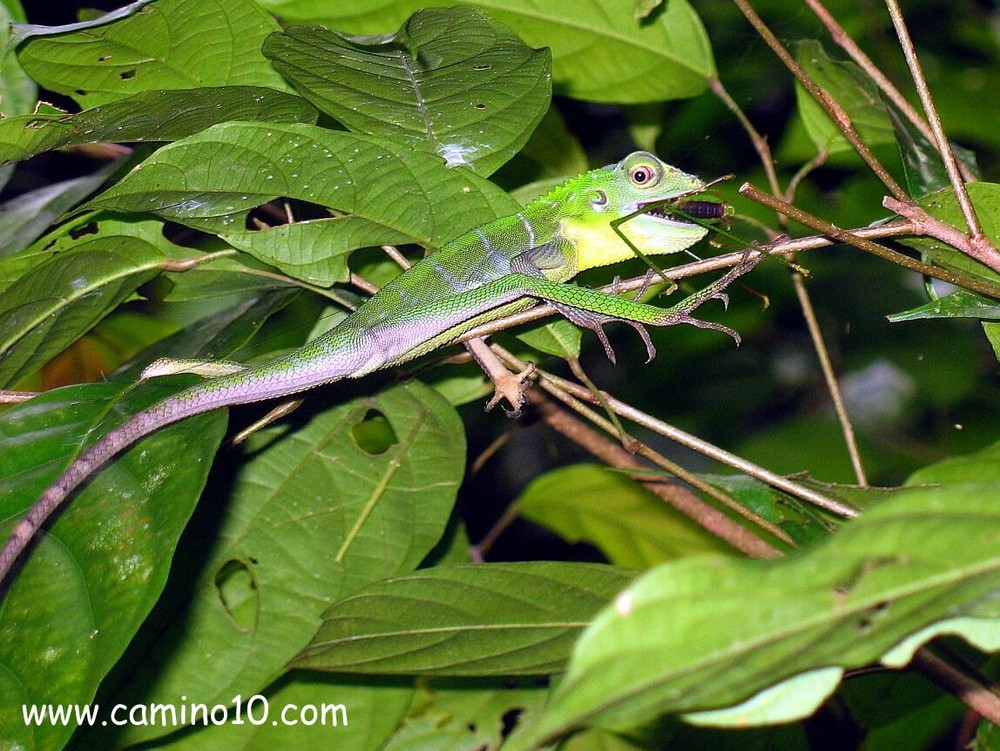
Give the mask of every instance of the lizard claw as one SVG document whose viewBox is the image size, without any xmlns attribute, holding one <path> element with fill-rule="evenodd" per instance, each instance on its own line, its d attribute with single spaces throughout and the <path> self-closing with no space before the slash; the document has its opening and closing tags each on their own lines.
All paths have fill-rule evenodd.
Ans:
<svg viewBox="0 0 1000 751">
<path fill-rule="evenodd" d="M 505 415 L 510 418 L 520 417 L 522 406 L 528 401 L 524 393 L 529 376 L 535 371 L 535 364 L 529 363 L 525 369 L 518 373 L 507 373 L 494 380 L 494 395 L 486 404 L 485 411 L 489 412 L 504 399 L 511 405 L 510 409 L 504 408 Z"/>
<path fill-rule="evenodd" d="M 635 321 L 625 320 L 629 325 L 638 332 L 646 348 L 647 354 L 646 364 L 650 363 L 656 356 L 656 349 L 652 342 L 649 334 L 646 328 L 641 324 Z"/>
</svg>

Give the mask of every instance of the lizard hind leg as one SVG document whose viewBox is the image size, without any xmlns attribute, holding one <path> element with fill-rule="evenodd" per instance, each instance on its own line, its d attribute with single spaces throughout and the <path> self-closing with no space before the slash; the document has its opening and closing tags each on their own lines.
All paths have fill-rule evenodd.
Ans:
<svg viewBox="0 0 1000 751">
<path fill-rule="evenodd" d="M 616 364 L 616 355 L 603 327 L 609 322 L 622 321 L 635 329 L 642 339 L 647 351 L 647 363 L 652 361 L 656 355 L 656 350 L 646 329 L 641 323 L 632 320 L 575 308 L 554 301 L 552 305 L 565 317 L 574 324 L 591 330 L 597 335 L 605 350 L 606 355 L 612 364 Z"/>
</svg>

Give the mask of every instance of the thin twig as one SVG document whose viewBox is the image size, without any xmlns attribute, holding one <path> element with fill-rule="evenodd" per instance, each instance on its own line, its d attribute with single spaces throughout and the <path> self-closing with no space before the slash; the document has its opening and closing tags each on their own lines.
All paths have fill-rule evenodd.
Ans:
<svg viewBox="0 0 1000 751">
<path fill-rule="evenodd" d="M 759 558 L 780 556 L 781 552 L 679 486 L 667 485 L 658 479 L 638 481 L 645 487 L 681 513 L 696 521 L 703 527 L 745 554 Z M 611 466 L 632 470 L 646 470 L 643 465 L 617 443 L 605 437 L 565 411 L 557 408 L 552 402 L 536 392 L 532 392 L 531 400 L 545 423 Z"/>
<path fill-rule="evenodd" d="M 759 133 L 746 115 L 728 92 L 718 77 L 709 77 L 708 84 L 710 89 L 735 116 L 749 137 L 753 146 L 759 157 L 768 180 L 769 185 L 773 193 L 779 193 L 780 189 L 770 148 L 766 138 Z"/>
<path fill-rule="evenodd" d="M 752 8 L 747 0 L 733 0 L 734 3 L 781 61 L 805 89 L 827 113 L 846 139 L 892 194 L 901 200 L 906 200 L 908 196 L 862 140 L 852 124 L 849 115 L 831 96 L 811 79 Z"/>
<path fill-rule="evenodd" d="M 805 2 L 828 30 L 834 42 L 843 49 L 854 62 L 873 80 L 876 85 L 926 139 L 933 143 L 935 139 L 932 131 L 926 120 L 920 116 L 916 110 L 895 86 L 849 35 L 839 23 L 819 0 L 805 0 Z"/>
<path fill-rule="evenodd" d="M 931 216 L 921 207 L 915 203 L 899 201 L 887 196 L 883 200 L 884 207 L 910 220 L 914 227 L 914 234 L 921 234 L 933 237 L 953 247 L 990 268 L 1000 273 L 1000 250 L 992 244 L 986 235 L 972 237 Z"/>
<path fill-rule="evenodd" d="M 954 695 L 984 718 L 995 724 L 1000 724 L 1000 696 L 993 690 L 955 668 L 926 648 L 916 651 L 913 661 L 913 666 L 943 688 Z"/>
<path fill-rule="evenodd" d="M 839 384 L 821 331 L 802 275 L 796 272 L 792 275 L 794 287 L 808 327 L 821 367 L 828 390 L 844 436 L 847 449 L 858 484 L 864 487 L 868 484 L 858 448 L 852 422 L 845 406 Z"/>
<path fill-rule="evenodd" d="M 537 321 L 557 313 L 551 305 L 541 304 L 529 309 L 503 317 L 469 330 L 459 340 L 487 336 L 512 327 Z M 675 280 L 728 268 L 737 264 L 744 258 L 746 252 L 741 250 L 669 268 L 670 277 Z M 781 238 L 767 244 L 767 254 L 783 256 L 830 246 L 839 241 L 818 235 L 801 238 Z M 908 222 L 897 222 L 880 226 L 851 229 L 851 233 L 858 238 L 875 239 L 913 234 L 913 225 Z M 599 288 L 603 293 L 618 294 L 642 289 L 649 282 L 644 275 Z"/>
<path fill-rule="evenodd" d="M 614 398 L 609 396 L 608 401 L 617 414 L 684 446 L 715 460 L 732 467 L 762 482 L 845 518 L 857 517 L 857 510 L 743 459 L 636 409 Z M 552 379 L 572 394 L 581 395 L 587 393 L 583 388 L 546 374 L 546 379 Z"/>
<path fill-rule="evenodd" d="M 629 453 L 640 455 L 656 466 L 717 501 L 722 505 L 791 547 L 796 547 L 794 541 L 779 527 L 760 516 L 717 487 L 672 461 L 642 442 L 633 437 L 625 448 Z M 609 434 L 614 434 L 614 425 L 559 385 L 559 379 L 541 370 L 539 382 L 539 387 L 558 399 L 581 416 Z M 643 474 L 635 479 L 640 481 L 647 475 Z M 661 481 L 661 477 L 650 481 Z M 699 519 L 692 517 L 695 521 L 700 523 Z"/>
<path fill-rule="evenodd" d="M 841 229 L 778 198 L 760 191 L 749 183 L 744 183 L 739 190 L 741 194 L 771 209 L 781 211 L 796 221 L 831 237 L 841 242 L 846 243 L 886 260 L 917 272 L 991 297 L 1000 298 L 1000 288 L 995 285 L 958 275 L 940 267 L 928 265 L 866 239 L 858 233 Z"/>
<path fill-rule="evenodd" d="M 969 230 L 970 238 L 976 239 L 983 236 L 983 231 L 957 166 L 957 161 L 943 128 L 899 6 L 896 0 L 885 0 L 905 58 L 915 84 L 920 100 L 934 136 L 934 141 L 942 158 L 953 189 Z M 895 196 L 901 200 L 905 197 Z"/>
</svg>

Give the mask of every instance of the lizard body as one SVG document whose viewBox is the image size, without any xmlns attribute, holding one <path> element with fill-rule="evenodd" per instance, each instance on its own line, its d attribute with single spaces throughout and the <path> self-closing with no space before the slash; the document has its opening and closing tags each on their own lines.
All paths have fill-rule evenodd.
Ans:
<svg viewBox="0 0 1000 751">
<path fill-rule="evenodd" d="M 690 195 L 704 187 L 704 183 L 645 152 L 636 152 L 615 164 L 577 176 L 526 206 L 523 211 L 470 230 L 421 260 L 394 279 L 326 334 L 294 351 L 264 363 L 247 366 L 224 364 L 220 374 L 172 395 L 129 418 L 81 453 L 46 490 L 13 530 L 0 554 L 1 580 L 45 520 L 82 483 L 110 459 L 145 436 L 188 417 L 222 407 L 287 396 L 339 379 L 356 378 L 409 360 L 457 340 L 466 330 L 545 300 L 576 324 L 595 330 L 613 358 L 601 325 L 613 320 L 626 321 L 642 333 L 652 358 L 653 351 L 642 325 L 665 325 L 682 321 L 727 331 L 724 327 L 691 319 L 689 313 L 706 300 L 720 296 L 725 286 L 746 269 L 736 270 L 670 309 L 652 306 L 565 283 L 581 271 L 642 255 L 684 251 L 708 233 L 704 227 L 651 213 L 638 213 L 619 226 L 613 223 L 643 210 L 644 206 Z M 147 378 L 159 371 L 156 363 L 143 374 Z"/>
</svg>

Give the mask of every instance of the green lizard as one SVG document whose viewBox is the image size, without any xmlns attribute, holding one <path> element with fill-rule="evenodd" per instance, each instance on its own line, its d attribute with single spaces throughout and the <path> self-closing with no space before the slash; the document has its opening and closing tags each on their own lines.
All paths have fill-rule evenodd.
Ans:
<svg viewBox="0 0 1000 751">
<path fill-rule="evenodd" d="M 206 363 L 194 372 L 217 375 L 152 405 L 109 432 L 72 462 L 17 524 L 0 553 L 0 582 L 40 527 L 73 490 L 120 452 L 158 429 L 197 414 L 222 407 L 282 397 L 345 378 L 356 378 L 406 361 L 457 340 L 467 330 L 544 300 L 573 322 L 596 332 L 613 362 L 615 356 L 601 326 L 609 321 L 623 321 L 633 326 L 642 336 L 651 360 L 655 353 L 643 325 L 666 325 L 683 322 L 736 334 L 724 326 L 691 318 L 690 313 L 707 299 L 724 298 L 722 291 L 734 279 L 749 270 L 754 262 L 745 261 L 713 284 L 671 308 L 660 308 L 565 283 L 579 272 L 633 257 L 682 251 L 704 237 L 708 230 L 697 224 L 669 218 L 655 208 L 702 190 L 706 184 L 644 152 L 636 152 L 615 164 L 583 174 L 538 199 L 513 216 L 495 220 L 461 235 L 399 275 L 329 332 L 293 352 L 254 366 Z M 172 371 L 175 361 L 159 361 L 143 372 L 143 378 Z"/>
</svg>

